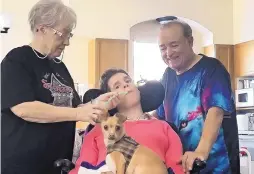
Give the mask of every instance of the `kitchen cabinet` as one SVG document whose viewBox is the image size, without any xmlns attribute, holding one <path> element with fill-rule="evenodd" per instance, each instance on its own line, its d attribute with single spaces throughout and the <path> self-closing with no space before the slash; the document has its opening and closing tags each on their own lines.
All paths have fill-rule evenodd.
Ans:
<svg viewBox="0 0 254 174">
<path fill-rule="evenodd" d="M 250 76 L 250 75 L 254 76 L 254 40 L 253 40 L 251 41 L 250 41 L 242 43 L 235 45 L 234 52 L 235 58 L 234 62 L 235 66 L 235 77 L 237 78 L 243 76 Z"/>
<path fill-rule="evenodd" d="M 204 47 L 204 54 L 207 56 L 211 57 L 215 57 L 215 46 L 214 45 L 211 45 Z"/>
<path fill-rule="evenodd" d="M 128 40 L 112 39 L 102 39 L 98 38 L 98 39 L 91 40 L 89 43 L 88 62 L 88 79 L 90 87 L 94 88 L 98 88 L 99 86 L 99 81 L 101 76 L 107 69 L 112 68 L 120 68 L 125 70 L 128 71 Z"/>
<path fill-rule="evenodd" d="M 225 67 L 229 73 L 231 78 L 231 82 L 232 90 L 234 90 L 236 85 L 235 83 L 234 68 L 234 46 L 232 45 L 226 45 L 216 44 L 215 47 L 215 57 L 220 60 Z"/>
<path fill-rule="evenodd" d="M 204 54 L 211 57 L 215 57 L 216 59 L 220 60 L 223 65 L 224 65 L 226 69 L 229 73 L 231 78 L 231 84 L 233 91 L 235 88 L 235 84 L 234 63 L 234 47 L 233 45 L 215 44 L 213 45 L 211 45 L 204 48 Z"/>
</svg>

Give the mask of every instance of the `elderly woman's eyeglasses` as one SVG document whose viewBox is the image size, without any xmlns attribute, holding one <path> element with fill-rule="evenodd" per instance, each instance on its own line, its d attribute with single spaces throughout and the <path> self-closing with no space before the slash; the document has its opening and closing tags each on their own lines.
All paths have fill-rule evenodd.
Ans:
<svg viewBox="0 0 254 174">
<path fill-rule="evenodd" d="M 66 33 L 68 34 L 64 33 L 63 33 L 53 28 L 51 28 L 54 32 L 54 34 L 56 34 L 60 37 L 64 39 L 71 39 L 69 38 L 73 37 L 73 33 Z"/>
</svg>

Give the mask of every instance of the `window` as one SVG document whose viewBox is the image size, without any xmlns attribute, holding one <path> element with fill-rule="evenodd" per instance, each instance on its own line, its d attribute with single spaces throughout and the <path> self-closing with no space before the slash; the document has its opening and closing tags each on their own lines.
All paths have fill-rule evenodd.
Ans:
<svg viewBox="0 0 254 174">
<path fill-rule="evenodd" d="M 146 43 L 134 42 L 134 81 L 136 82 L 142 79 L 151 80 L 160 80 L 167 66 L 162 60 L 158 44 L 156 43 Z"/>
</svg>

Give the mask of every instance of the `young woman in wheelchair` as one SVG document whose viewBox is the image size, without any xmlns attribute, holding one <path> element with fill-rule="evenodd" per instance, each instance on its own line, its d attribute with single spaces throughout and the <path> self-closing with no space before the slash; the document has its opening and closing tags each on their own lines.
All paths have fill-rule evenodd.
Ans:
<svg viewBox="0 0 254 174">
<path fill-rule="evenodd" d="M 169 171 L 179 174 L 183 172 L 181 165 L 179 163 L 183 154 L 181 142 L 180 138 L 167 122 L 152 117 L 148 114 L 143 112 L 140 100 L 140 92 L 128 74 L 124 70 L 114 69 L 110 69 L 103 74 L 101 80 L 101 90 L 104 92 L 114 91 L 121 92 L 125 91 L 129 93 L 125 96 L 117 107 L 118 112 L 123 113 L 127 116 L 127 120 L 124 124 L 126 133 L 133 138 L 139 143 L 149 148 L 158 154 L 165 163 Z M 106 153 L 106 148 L 103 141 L 103 136 L 100 125 L 96 125 L 93 129 L 85 135 L 79 158 L 76 163 L 75 169 L 70 172 L 70 174 L 84 173 L 88 173 L 96 170 L 100 171 L 107 170 L 107 166 L 105 165 Z"/>
</svg>

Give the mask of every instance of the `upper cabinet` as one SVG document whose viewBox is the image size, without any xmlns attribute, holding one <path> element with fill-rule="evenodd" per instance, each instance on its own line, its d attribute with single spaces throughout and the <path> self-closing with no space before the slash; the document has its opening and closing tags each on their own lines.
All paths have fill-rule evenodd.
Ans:
<svg viewBox="0 0 254 174">
<path fill-rule="evenodd" d="M 235 45 L 234 54 L 235 54 L 235 58 L 234 62 L 235 66 L 235 77 L 237 78 L 243 76 L 245 76 L 254 75 L 254 40 L 253 40 L 251 41 L 250 41 L 242 43 Z"/>
<path fill-rule="evenodd" d="M 211 57 L 215 57 L 215 46 L 213 45 L 208 46 L 204 47 L 204 54 L 207 56 Z"/>
<path fill-rule="evenodd" d="M 120 68 L 125 70 L 128 71 L 128 40 L 110 39 L 94 39 L 96 40 L 91 40 L 89 43 L 89 49 L 88 66 L 89 64 L 88 73 L 88 79 L 90 87 L 93 87 L 98 88 L 99 86 L 99 81 L 101 76 L 107 69 L 112 68 Z"/>
<path fill-rule="evenodd" d="M 230 73 L 231 77 L 232 84 L 234 84 L 235 83 L 235 79 L 240 77 L 247 76 L 254 76 L 254 40 L 246 42 L 235 45 L 223 45 L 217 44 L 205 47 L 204 50 L 204 54 L 208 56 L 215 57 L 221 61 L 228 71 Z M 233 90 L 235 85 L 236 88 L 236 83 L 233 87 Z"/>
<path fill-rule="evenodd" d="M 214 44 L 216 45 L 211 45 L 204 48 L 204 54 L 208 56 L 217 58 L 225 67 L 229 73 L 231 78 L 231 85 L 233 90 L 234 90 L 235 84 L 234 78 L 235 80 L 234 73 L 234 46 L 232 45 Z"/>
</svg>

